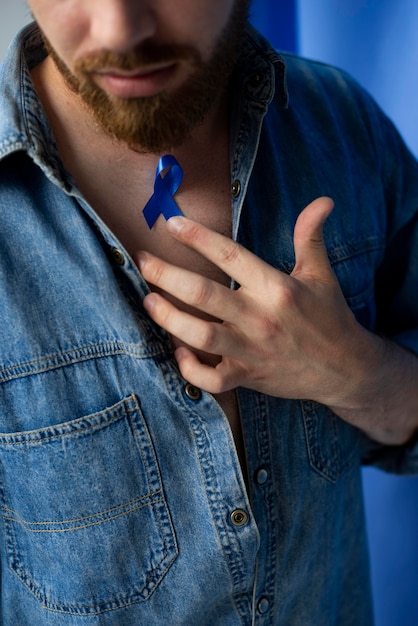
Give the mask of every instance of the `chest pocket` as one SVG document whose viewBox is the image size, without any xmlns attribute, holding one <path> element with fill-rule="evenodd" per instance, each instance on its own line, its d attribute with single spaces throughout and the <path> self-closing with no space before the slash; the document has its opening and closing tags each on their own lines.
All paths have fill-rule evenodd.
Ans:
<svg viewBox="0 0 418 626">
<path fill-rule="evenodd" d="M 21 581 L 45 608 L 55 611 L 80 615 L 93 615 L 146 600 L 154 590 L 177 556 L 177 548 L 170 516 L 163 492 L 154 449 L 144 420 L 135 397 L 131 397 L 108 409 L 71 422 L 37 431 L 0 436 L 1 492 L 9 565 Z"/>
<path fill-rule="evenodd" d="M 310 464 L 318 473 L 334 484 L 352 465 L 358 464 L 359 454 L 359 431 L 339 418 L 326 407 L 317 403 L 308 401 L 301 401 Z"/>
<path fill-rule="evenodd" d="M 336 482 L 353 464 L 358 464 L 360 439 L 358 430 L 338 417 L 326 407 L 315 402 L 301 401 L 310 466 L 330 482 Z M 379 237 L 371 237 L 346 246 L 331 250 L 329 256 L 348 305 L 361 325 L 373 332 L 376 316 L 374 281 L 375 271 L 383 250 L 383 240 Z"/>
</svg>

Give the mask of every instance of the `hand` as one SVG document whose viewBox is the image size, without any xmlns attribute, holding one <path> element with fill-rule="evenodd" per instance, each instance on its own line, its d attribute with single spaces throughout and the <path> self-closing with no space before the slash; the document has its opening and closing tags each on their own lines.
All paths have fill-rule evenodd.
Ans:
<svg viewBox="0 0 418 626">
<path fill-rule="evenodd" d="M 350 393 L 350 383 L 353 364 L 362 359 L 362 341 L 364 334 L 348 307 L 329 263 L 322 236 L 322 226 L 334 206 L 330 198 L 320 198 L 309 205 L 300 215 L 295 226 L 294 239 L 296 264 L 290 276 L 273 268 L 235 242 L 183 217 L 169 219 L 166 227 L 178 241 L 200 253 L 238 283 L 241 287 L 235 291 L 190 271 L 173 266 L 147 253 L 139 255 L 139 264 L 145 280 L 188 305 L 221 321 L 207 321 L 177 308 L 159 294 L 153 293 L 144 298 L 144 306 L 154 321 L 187 346 L 178 348 L 175 353 L 182 374 L 186 380 L 212 393 L 218 393 L 242 386 L 280 397 L 312 399 L 334 405 L 344 404 L 345 396 Z M 220 356 L 220 361 L 214 368 L 201 362 L 193 349 Z"/>
<path fill-rule="evenodd" d="M 147 253 L 138 255 L 138 263 L 145 279 L 178 300 L 219 321 L 211 321 L 178 308 L 159 294 L 149 294 L 144 301 L 144 306 L 154 321 L 189 347 L 178 348 L 175 353 L 182 375 L 193 384 L 215 394 L 241 386 L 283 398 L 316 400 L 328 406 L 341 417 L 381 443 L 395 445 L 406 443 L 418 430 L 418 359 L 416 355 L 369 332 L 359 325 L 348 307 L 329 263 L 322 235 L 322 226 L 334 206 L 330 198 L 319 198 L 303 210 L 298 219 L 294 230 L 295 266 L 290 276 L 276 270 L 233 241 L 185 218 L 171 218 L 166 224 L 173 237 L 205 257 L 241 286 L 235 291 L 190 271 L 173 266 Z M 198 360 L 195 350 L 219 356 L 218 364 L 213 367 Z"/>
</svg>

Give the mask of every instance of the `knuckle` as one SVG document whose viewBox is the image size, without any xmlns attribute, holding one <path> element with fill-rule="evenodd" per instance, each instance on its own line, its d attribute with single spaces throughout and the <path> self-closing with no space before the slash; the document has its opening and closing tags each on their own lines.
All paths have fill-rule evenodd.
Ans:
<svg viewBox="0 0 418 626">
<path fill-rule="evenodd" d="M 197 243 L 201 240 L 201 227 L 199 224 L 189 223 L 188 222 L 187 226 L 182 229 L 181 234 L 181 239 L 186 242 L 190 245 Z"/>
<path fill-rule="evenodd" d="M 241 246 L 237 243 L 233 241 L 229 241 L 229 242 L 222 246 L 222 247 L 219 251 L 219 260 L 223 263 L 231 264 L 235 262 L 238 258 L 240 256 Z"/>
<path fill-rule="evenodd" d="M 153 284 L 158 285 L 163 281 L 164 275 L 164 271 L 165 269 L 163 263 L 153 260 L 148 262 L 146 270 L 146 274 L 144 271 L 144 276 L 149 282 Z"/>
<path fill-rule="evenodd" d="M 223 380 L 218 378 L 213 382 L 212 387 L 212 394 L 218 395 L 223 393 L 228 390 L 226 385 Z"/>
<path fill-rule="evenodd" d="M 191 289 L 190 299 L 192 304 L 199 308 L 207 305 L 211 298 L 212 294 L 212 288 L 211 283 L 204 279 L 200 279 L 202 280 L 197 281 L 195 285 Z"/>
<path fill-rule="evenodd" d="M 275 289 L 271 291 L 271 301 L 274 305 L 277 311 L 290 310 L 294 309 L 297 305 L 297 300 L 298 300 L 296 291 L 291 283 L 286 285 L 281 285 Z"/>
<path fill-rule="evenodd" d="M 164 328 L 172 332 L 173 322 L 173 315 L 171 309 L 166 304 L 163 300 L 160 300 L 160 306 L 155 310 L 155 314 L 154 316 L 157 322 Z"/>
<path fill-rule="evenodd" d="M 217 395 L 217 394 L 221 394 L 227 391 L 231 388 L 228 384 L 227 377 L 218 370 L 213 369 L 211 373 L 209 384 L 210 388 L 210 393 Z"/>
<path fill-rule="evenodd" d="M 216 347 L 217 343 L 217 332 L 216 325 L 210 323 L 206 323 L 201 329 L 199 340 L 199 344 L 200 349 L 210 352 Z"/>
</svg>

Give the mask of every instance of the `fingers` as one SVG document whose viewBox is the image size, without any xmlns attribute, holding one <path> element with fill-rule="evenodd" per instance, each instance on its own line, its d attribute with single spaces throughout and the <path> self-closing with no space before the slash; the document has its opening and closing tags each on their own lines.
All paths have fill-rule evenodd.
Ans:
<svg viewBox="0 0 418 626">
<path fill-rule="evenodd" d="M 260 283 L 261 274 L 271 272 L 270 266 L 236 242 L 222 235 L 184 217 L 173 217 L 167 221 L 167 228 L 176 239 L 197 252 L 219 268 L 228 276 L 244 287 L 249 286 L 253 287 Z"/>
<path fill-rule="evenodd" d="M 170 264 L 146 252 L 142 252 L 136 257 L 142 274 L 146 281 L 186 304 L 210 316 L 224 320 L 234 320 L 243 310 L 236 297 L 232 297 L 237 292 L 232 292 L 230 288 L 191 271 Z"/>
<path fill-rule="evenodd" d="M 187 269 L 174 266 L 144 251 L 138 257 L 138 263 L 145 280 L 168 296 L 164 298 L 156 292 L 145 297 L 144 306 L 153 320 L 186 347 L 176 349 L 176 356 L 182 374 L 186 380 L 212 393 L 218 393 L 240 386 L 250 387 L 265 393 L 287 397 L 304 397 L 305 392 L 314 397 L 323 369 L 321 361 L 329 362 L 330 346 L 339 335 L 346 304 L 330 266 L 322 234 L 323 225 L 334 205 L 329 198 L 319 198 L 304 209 L 297 220 L 294 233 L 294 241 L 296 261 L 291 277 L 270 266 L 233 241 L 184 217 L 175 217 L 168 220 L 167 227 L 176 239 L 200 254 L 242 286 L 236 291 Z M 206 359 L 205 354 L 217 357 Z"/>
<path fill-rule="evenodd" d="M 265 287 L 273 277 L 271 272 L 274 272 L 274 280 L 276 285 L 286 282 L 286 276 L 273 269 L 252 253 L 228 238 L 184 217 L 174 217 L 167 221 L 167 227 L 170 232 L 177 240 L 191 248 L 209 260 L 243 287 L 248 288 L 253 293 L 266 291 Z M 292 276 L 296 276 L 328 281 L 333 276 L 323 240 L 323 225 L 333 208 L 333 201 L 329 198 L 323 197 L 315 200 L 305 208 L 299 216 L 295 226 L 294 237 L 294 242 L 296 261 Z"/>
<path fill-rule="evenodd" d="M 176 308 L 173 304 L 158 294 L 153 293 L 146 296 L 143 301 L 144 307 L 154 322 L 165 329 L 168 333 L 197 350 L 213 355 L 228 355 L 233 357 L 240 353 L 240 340 L 232 328 L 226 326 L 219 322 L 208 321 Z"/>
<path fill-rule="evenodd" d="M 323 225 L 332 210 L 334 205 L 332 199 L 326 197 L 322 197 L 315 200 L 304 209 L 299 216 L 296 223 L 294 233 L 294 244 L 296 261 L 292 276 L 311 278 L 317 280 L 329 280 L 330 276 L 333 276 L 323 238 Z"/>
<path fill-rule="evenodd" d="M 181 347 L 176 350 L 175 355 L 181 373 L 184 378 L 192 384 L 213 394 L 218 394 L 229 391 L 238 387 L 244 379 L 243 370 L 235 363 L 232 365 L 228 359 L 224 359 L 215 367 L 200 362 L 197 356 L 189 349 L 185 347 Z"/>
</svg>

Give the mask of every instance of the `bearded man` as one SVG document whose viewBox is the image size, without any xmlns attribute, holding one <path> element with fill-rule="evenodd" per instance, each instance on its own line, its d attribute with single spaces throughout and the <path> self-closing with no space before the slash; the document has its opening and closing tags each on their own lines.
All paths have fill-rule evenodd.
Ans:
<svg viewBox="0 0 418 626">
<path fill-rule="evenodd" d="M 6 626 L 158 626 L 162 624 L 210 626 L 330 626 L 370 626 L 372 618 L 361 484 L 361 463 L 374 463 L 388 470 L 408 472 L 418 468 L 418 262 L 418 166 L 389 120 L 351 78 L 333 68 L 277 52 L 248 24 L 249 0 L 29 0 L 35 22 L 18 34 L 1 69 L 0 168 L 1 367 L 0 478 L 3 523 L 0 537 L 1 615 Z"/>
</svg>

